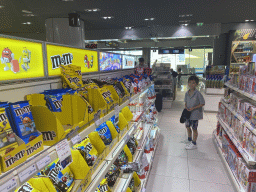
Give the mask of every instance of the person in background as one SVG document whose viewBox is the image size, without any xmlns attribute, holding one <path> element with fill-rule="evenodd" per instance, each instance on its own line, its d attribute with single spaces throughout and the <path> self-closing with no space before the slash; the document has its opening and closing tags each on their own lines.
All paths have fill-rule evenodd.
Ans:
<svg viewBox="0 0 256 192">
<path fill-rule="evenodd" d="M 178 68 L 178 88 L 182 87 L 181 86 L 181 68 Z"/>
<path fill-rule="evenodd" d="M 184 102 L 185 100 L 185 108 L 189 111 L 191 112 L 190 119 L 186 120 L 185 125 L 187 129 L 188 136 L 188 140 L 189 144 L 185 147 L 188 150 L 196 149 L 197 147 L 196 140 L 197 142 L 198 132 L 197 130 L 198 126 L 198 121 L 202 119 L 203 119 L 203 108 L 201 108 L 205 105 L 205 101 L 203 96 L 202 95 L 196 88 L 199 83 L 199 78 L 194 75 L 189 77 L 188 82 L 189 90 L 186 92 Z M 193 137 L 192 139 L 192 134 L 191 127 L 193 131 Z"/>
</svg>

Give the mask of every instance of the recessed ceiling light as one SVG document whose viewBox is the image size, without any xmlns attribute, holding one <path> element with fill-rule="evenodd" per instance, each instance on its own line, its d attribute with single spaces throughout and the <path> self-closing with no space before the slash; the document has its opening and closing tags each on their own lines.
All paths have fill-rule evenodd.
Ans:
<svg viewBox="0 0 256 192">
<path fill-rule="evenodd" d="M 27 22 L 27 24 L 31 24 L 31 22 Z"/>
<path fill-rule="evenodd" d="M 147 18 L 145 19 L 144 20 L 148 21 L 146 20 L 150 20 Z"/>
<path fill-rule="evenodd" d="M 184 26 L 188 26 L 187 22 L 185 25 L 184 23 Z"/>
<path fill-rule="evenodd" d="M 94 9 L 85 9 L 86 12 L 96 12 L 101 10 L 97 8 L 92 8 Z"/>
<path fill-rule="evenodd" d="M 179 15 L 179 17 L 185 17 L 185 15 Z"/>
<path fill-rule="evenodd" d="M 249 20 L 245 20 L 245 22 L 249 22 Z"/>
<path fill-rule="evenodd" d="M 26 13 L 31 14 L 33 12 L 26 10 L 22 10 L 23 13 Z"/>
<path fill-rule="evenodd" d="M 252 22 L 255 20 L 250 20 Z"/>
<path fill-rule="evenodd" d="M 150 20 L 154 20 L 156 18 L 150 18 Z"/>
<path fill-rule="evenodd" d="M 26 21 L 25 23 L 21 23 L 25 25 L 26 23 L 27 25 Z"/>
<path fill-rule="evenodd" d="M 36 15 L 33 14 L 25 14 L 22 16 L 32 17 Z"/>
<path fill-rule="evenodd" d="M 112 19 L 114 17 L 112 16 L 106 16 L 101 18 L 105 19 Z"/>
</svg>

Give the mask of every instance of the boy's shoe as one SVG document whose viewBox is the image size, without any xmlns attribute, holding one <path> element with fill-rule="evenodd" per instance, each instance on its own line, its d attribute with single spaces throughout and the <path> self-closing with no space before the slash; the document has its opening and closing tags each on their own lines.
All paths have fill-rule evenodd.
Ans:
<svg viewBox="0 0 256 192">
<path fill-rule="evenodd" d="M 196 144 L 195 146 L 192 142 L 186 146 L 185 149 L 188 150 L 192 150 L 197 148 Z"/>
<path fill-rule="evenodd" d="M 182 141 L 179 143 L 189 144 L 193 141 L 188 141 L 187 139 Z"/>
</svg>

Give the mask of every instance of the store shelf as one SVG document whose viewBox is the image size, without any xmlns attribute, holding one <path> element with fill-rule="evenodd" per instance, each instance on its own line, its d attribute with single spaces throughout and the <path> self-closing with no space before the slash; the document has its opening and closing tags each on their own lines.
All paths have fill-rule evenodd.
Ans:
<svg viewBox="0 0 256 192">
<path fill-rule="evenodd" d="M 102 164 L 95 172 L 92 176 L 92 181 L 85 191 L 86 192 L 88 192 L 95 191 L 100 182 L 105 178 L 105 176 L 110 168 L 111 166 L 114 162 L 132 135 L 137 128 L 137 126 L 136 124 L 132 124 L 130 129 L 128 131 L 122 138 L 120 142 L 115 146 L 107 156 Z"/>
<path fill-rule="evenodd" d="M 241 144 L 234 135 L 233 129 L 229 127 L 230 126 L 226 124 L 221 118 L 217 116 L 217 118 L 220 123 L 228 135 L 231 140 L 234 144 L 243 157 L 243 158 L 248 165 L 255 165 L 256 163 L 256 162 L 247 151 L 243 148 Z"/>
<path fill-rule="evenodd" d="M 233 65 L 239 65 L 243 64 L 244 65 L 248 63 L 230 63 Z"/>
<path fill-rule="evenodd" d="M 159 130 L 156 138 L 155 141 L 156 142 L 155 145 L 154 151 L 152 153 L 146 154 L 147 158 L 149 161 L 149 171 L 147 173 L 146 178 L 142 180 L 141 186 L 141 190 L 140 191 L 142 192 L 146 190 L 147 181 L 148 181 L 150 174 L 150 172 L 152 168 L 153 160 L 154 162 L 155 153 L 157 149 L 159 136 L 160 136 L 160 130 Z"/>
<path fill-rule="evenodd" d="M 236 119 L 240 119 L 238 120 L 242 122 L 242 124 L 243 124 L 254 134 L 256 135 L 256 129 L 243 117 L 237 112 L 230 107 L 230 105 L 224 102 L 223 99 L 221 101 L 224 106 L 233 113 L 234 116 L 238 118 Z"/>
<path fill-rule="evenodd" d="M 235 53 L 239 53 L 246 54 L 244 53 L 255 54 L 253 52 L 233 52 Z"/>
<path fill-rule="evenodd" d="M 0 179 L 1 183 L 5 183 L 10 180 L 14 178 L 16 178 L 15 179 L 17 183 L 17 187 L 20 186 L 26 182 L 31 178 L 37 173 L 44 168 L 49 164 L 57 159 L 58 157 L 55 147 L 58 144 L 56 144 L 52 146 L 45 146 L 43 151 L 31 157 L 24 162 L 12 169 L 0 175 Z M 26 170 L 32 166 L 35 165 L 36 167 L 36 171 L 32 174 L 27 177 L 23 182 L 20 182 L 19 176 L 18 176 L 22 171 Z M 96 126 L 94 122 L 93 124 L 86 128 L 81 132 L 80 131 L 79 135 L 82 140 L 90 133 L 96 129 Z M 154 84 L 151 84 L 146 87 L 139 93 L 135 95 L 121 105 L 119 107 L 120 110 L 126 106 L 128 106 L 129 102 L 130 102 L 136 98 L 138 98 L 140 94 L 146 90 L 151 86 Z M 39 160 L 41 160 L 46 158 L 49 156 L 51 160 L 51 161 L 43 167 L 39 170 L 36 164 Z M 102 163 L 92 176 L 93 179 L 95 175 L 96 174 L 102 171 L 105 171 L 106 163 Z M 102 123 L 106 121 L 115 114 L 115 111 L 113 111 L 108 114 L 100 119 Z M 72 141 L 71 141 L 73 137 L 77 136 L 79 134 L 73 134 L 69 142 L 69 146 L 72 147 L 73 145 Z M 125 136 L 131 132 L 128 131 L 125 135 Z M 120 141 L 118 145 L 117 143 L 117 147 L 120 143 Z M 133 127 L 130 128 L 133 129 Z M 82 125 L 85 126 L 87 125 Z"/>
<path fill-rule="evenodd" d="M 221 158 L 222 162 L 224 165 L 228 173 L 230 180 L 231 180 L 234 187 L 237 192 L 245 192 L 239 182 L 234 173 L 230 168 L 229 165 L 226 160 L 223 153 L 221 148 L 220 147 L 219 145 L 218 147 L 218 136 L 216 135 L 216 131 L 214 131 L 213 134 L 213 143 L 214 143 L 219 155 Z"/>
<path fill-rule="evenodd" d="M 251 94 L 239 89 L 236 87 L 235 87 L 229 83 L 225 83 L 226 86 L 243 95 L 255 101 L 256 101 L 256 95 L 255 94 Z"/>
</svg>

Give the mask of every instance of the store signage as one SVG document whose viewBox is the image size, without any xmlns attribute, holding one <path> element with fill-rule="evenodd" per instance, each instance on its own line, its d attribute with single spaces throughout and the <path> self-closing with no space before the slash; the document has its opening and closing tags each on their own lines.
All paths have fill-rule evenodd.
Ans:
<svg viewBox="0 0 256 192">
<path fill-rule="evenodd" d="M 81 66 L 81 72 L 84 73 L 90 72 L 94 72 L 98 71 L 98 56 L 97 51 L 86 50 L 84 49 L 73 48 L 62 46 L 53 45 L 47 44 L 46 49 L 47 49 L 47 53 L 48 71 L 49 76 L 56 76 L 61 74 L 60 65 L 67 66 L 65 65 L 70 65 L 72 64 L 77 66 Z"/>
<path fill-rule="evenodd" d="M 245 41 L 252 40 L 256 40 L 256 29 L 238 29 L 240 30 L 236 30 L 234 36 L 234 41 Z"/>
<path fill-rule="evenodd" d="M 0 187 L 0 191 L 3 192 L 8 192 L 17 187 L 17 182 L 15 178 L 13 176 L 13 178 L 9 180 L 2 185 Z"/>
<path fill-rule="evenodd" d="M 8 80 L 23 79 L 28 78 L 43 77 L 44 75 L 43 53 L 42 48 L 42 43 L 38 43 L 34 42 L 18 40 L 7 38 L 0 37 L 0 48 L 1 52 L 0 65 L 0 81 Z"/>
<path fill-rule="evenodd" d="M 49 165 L 52 161 L 49 155 L 46 156 L 40 160 L 36 163 L 39 170 L 43 169 L 45 166 Z"/>
<path fill-rule="evenodd" d="M 159 54 L 184 54 L 184 49 L 159 49 L 158 55 Z"/>
<path fill-rule="evenodd" d="M 84 47 L 86 48 L 93 49 L 97 49 L 97 44 L 88 44 Z"/>
<path fill-rule="evenodd" d="M 38 172 L 38 171 L 35 164 L 34 164 L 30 166 L 23 171 L 21 171 L 18 175 L 21 182 L 23 182 L 29 178 L 37 172 Z"/>
<path fill-rule="evenodd" d="M 122 62 L 122 68 L 125 69 L 134 68 L 135 64 L 135 57 L 133 56 L 129 56 L 123 55 Z"/>
<path fill-rule="evenodd" d="M 104 52 L 100 52 L 100 60 L 99 58 L 100 66 L 100 71 L 104 71 L 115 70 L 121 69 L 122 61 L 122 56 L 118 54 L 108 53 Z"/>
<path fill-rule="evenodd" d="M 71 148 L 70 150 L 69 144 L 67 140 L 68 139 L 65 139 L 63 140 L 58 143 L 57 143 L 56 147 L 56 151 L 60 161 L 60 165 L 61 165 L 63 169 L 65 168 L 72 163 Z"/>
</svg>

